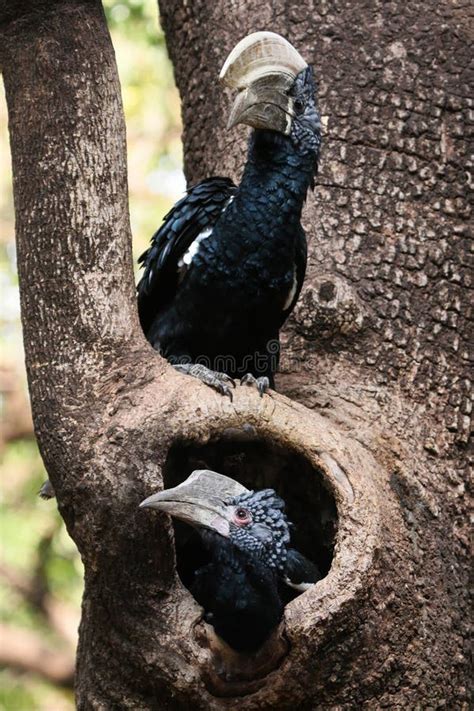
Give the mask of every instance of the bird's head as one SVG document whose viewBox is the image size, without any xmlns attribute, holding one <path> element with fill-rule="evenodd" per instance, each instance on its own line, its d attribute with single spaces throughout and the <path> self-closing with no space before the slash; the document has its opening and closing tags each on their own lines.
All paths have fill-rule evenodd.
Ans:
<svg viewBox="0 0 474 711">
<path fill-rule="evenodd" d="M 242 39 L 227 57 L 220 74 L 220 79 L 225 85 L 238 90 L 228 121 L 229 128 L 242 122 L 254 128 L 275 131 L 289 137 L 297 150 L 307 153 L 318 153 L 321 140 L 321 125 L 316 99 L 316 87 L 313 70 L 290 43 L 278 34 L 270 32 L 256 32 Z"/>
<path fill-rule="evenodd" d="M 290 539 L 289 526 L 284 510 L 284 502 L 271 488 L 256 492 L 248 490 L 237 482 L 221 474 L 208 470 L 196 470 L 184 482 L 173 488 L 164 490 L 147 498 L 139 506 L 143 508 L 150 507 L 166 513 L 195 527 L 212 531 L 232 541 L 238 548 L 260 558 L 267 566 L 281 570 L 286 560 L 286 554 Z"/>
</svg>

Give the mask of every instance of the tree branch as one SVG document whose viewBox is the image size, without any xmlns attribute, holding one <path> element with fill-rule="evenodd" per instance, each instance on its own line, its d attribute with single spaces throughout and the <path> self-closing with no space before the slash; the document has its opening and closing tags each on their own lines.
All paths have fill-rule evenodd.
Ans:
<svg viewBox="0 0 474 711">
<path fill-rule="evenodd" d="M 0 638 L 2 643 L 0 647 L 0 666 L 9 666 L 21 671 L 32 672 L 38 674 L 54 684 L 70 688 L 73 684 L 74 674 L 74 655 L 66 649 L 62 651 L 54 650 L 44 644 L 35 633 L 2 624 L 0 628 Z"/>
<path fill-rule="evenodd" d="M 40 435 L 40 447 L 57 493 L 59 480 L 68 470 L 66 440 L 70 445 L 82 420 L 92 420 L 97 431 L 102 413 L 101 400 L 97 398 L 97 383 L 112 371 L 117 360 L 136 349 L 143 351 L 139 360 L 160 363 L 159 355 L 152 353 L 143 336 L 137 318 L 131 254 L 131 241 L 127 197 L 125 127 L 115 58 L 100 1 L 34 2 L 21 1 L 1 11 L 1 55 L 9 114 L 21 304 L 26 361 L 36 435 Z"/>
<path fill-rule="evenodd" d="M 3 562 L 0 566 L 0 576 L 9 587 L 19 595 L 41 615 L 50 626 L 52 630 L 74 650 L 77 643 L 77 632 L 79 621 L 79 616 L 75 609 L 53 596 L 43 587 L 38 585 L 38 576 L 34 574 L 33 578 L 27 578 L 18 571 Z"/>
<path fill-rule="evenodd" d="M 33 428 L 30 407 L 19 370 L 11 363 L 4 363 L 0 365 L 0 392 L 4 402 L 5 416 L 0 424 L 0 452 L 10 442 L 23 438 L 32 436 Z"/>
<path fill-rule="evenodd" d="M 63 383 L 72 380 L 70 368 L 85 375 L 102 363 L 106 352 L 121 348 L 138 334 L 131 257 L 131 242 L 127 198 L 125 128 L 114 54 L 100 2 L 17 3 L 16 17 L 3 25 L 2 50 L 5 84 L 8 105 L 13 167 L 17 244 L 27 362 L 30 380 L 52 368 Z"/>
<path fill-rule="evenodd" d="M 51 546 L 58 524 L 56 523 L 54 527 L 48 530 L 38 541 L 36 555 L 36 562 L 31 573 L 28 577 L 15 568 L 4 562 L 0 563 L 0 577 L 36 611 L 40 614 L 55 633 L 74 651 L 77 645 L 77 632 L 79 624 L 79 614 L 73 607 L 58 599 L 51 593 L 46 569 L 47 563 L 51 555 Z"/>
</svg>

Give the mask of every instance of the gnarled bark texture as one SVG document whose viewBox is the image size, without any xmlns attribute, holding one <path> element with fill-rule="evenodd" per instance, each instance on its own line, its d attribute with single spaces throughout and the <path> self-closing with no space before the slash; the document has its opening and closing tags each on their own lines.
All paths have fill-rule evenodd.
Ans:
<svg viewBox="0 0 474 711">
<path fill-rule="evenodd" d="M 466 200 L 468 81 L 468 8 L 460 3 L 435 2 L 283 3 L 161 0 L 161 11 L 183 104 L 186 174 L 191 181 L 215 173 L 238 176 L 244 159 L 244 137 L 224 130 L 227 103 L 215 79 L 227 52 L 245 33 L 264 28 L 285 34 L 315 66 L 327 128 L 320 179 L 304 215 L 310 243 L 309 273 L 299 305 L 286 329 L 280 391 L 262 399 L 248 388 L 238 388 L 233 403 L 172 370 L 145 342 L 136 315 L 131 267 L 123 116 L 113 54 L 100 5 L 92 0 L 68 2 L 17 2 L 2 10 L 1 58 L 9 107 L 25 348 L 36 433 L 64 518 L 85 562 L 86 577 L 77 671 L 78 708 L 98 709 L 343 708 L 462 708 L 466 706 L 467 546 L 463 473 L 468 431 L 469 402 L 467 353 L 469 286 L 466 262 L 469 207 Z M 176 575 L 172 528 L 166 518 L 137 511 L 137 503 L 170 476 L 170 448 L 190 463 L 190 447 L 218 460 L 226 440 L 256 443 L 268 451 L 274 485 L 288 486 L 293 474 L 279 469 L 277 452 L 287 451 L 304 458 L 309 473 L 304 484 L 310 493 L 312 477 L 325 487 L 337 505 L 337 535 L 331 567 L 325 579 L 287 606 L 284 623 L 257 659 L 238 658 L 216 640 L 201 619 L 202 612 Z M 307 494 L 294 509 L 302 527 L 318 515 L 316 497 Z M 254 471 L 253 449 L 232 460 L 233 475 Z"/>
</svg>

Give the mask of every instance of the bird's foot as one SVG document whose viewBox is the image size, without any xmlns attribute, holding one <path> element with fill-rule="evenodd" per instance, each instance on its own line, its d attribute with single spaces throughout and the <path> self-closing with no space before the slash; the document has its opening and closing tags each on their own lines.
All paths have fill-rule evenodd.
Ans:
<svg viewBox="0 0 474 711">
<path fill-rule="evenodd" d="M 178 372 L 189 375 L 198 379 L 205 384 L 215 389 L 221 394 L 229 397 L 232 402 L 233 398 L 233 394 L 231 388 L 235 388 L 235 381 L 225 373 L 211 370 L 202 364 L 197 364 L 188 363 L 184 364 L 174 364 L 173 366 Z"/>
<path fill-rule="evenodd" d="M 245 385 L 256 386 L 261 397 L 263 397 L 263 394 L 267 392 L 270 386 L 270 382 L 268 377 L 263 376 L 256 378 L 252 373 L 248 373 L 240 379 L 240 384 L 242 385 L 247 384 Z"/>
<path fill-rule="evenodd" d="M 51 499 L 55 497 L 55 492 L 53 486 L 48 478 L 42 485 L 38 493 L 38 494 L 42 499 L 47 500 Z"/>
</svg>

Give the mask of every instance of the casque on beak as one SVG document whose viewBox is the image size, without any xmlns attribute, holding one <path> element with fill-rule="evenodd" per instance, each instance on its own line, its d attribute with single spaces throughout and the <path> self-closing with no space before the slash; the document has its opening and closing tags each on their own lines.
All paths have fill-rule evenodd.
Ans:
<svg viewBox="0 0 474 711">
<path fill-rule="evenodd" d="M 224 536 L 229 536 L 229 510 L 225 503 L 229 499 L 248 491 L 245 487 L 232 479 L 216 472 L 209 470 L 195 470 L 185 481 L 173 488 L 164 490 L 147 498 L 140 503 L 140 508 L 153 508 L 166 513 L 192 525 L 213 530 Z"/>
<path fill-rule="evenodd" d="M 286 135 L 290 134 L 293 115 L 293 99 L 287 94 L 299 72 L 306 68 L 307 64 L 294 47 L 285 39 L 276 33 L 268 32 L 256 32 L 246 37 L 238 43 L 228 56 L 222 68 L 219 78 L 225 85 L 239 90 L 231 111 L 228 122 L 228 129 L 239 123 L 243 123 L 255 128 L 276 130 Z"/>
</svg>

